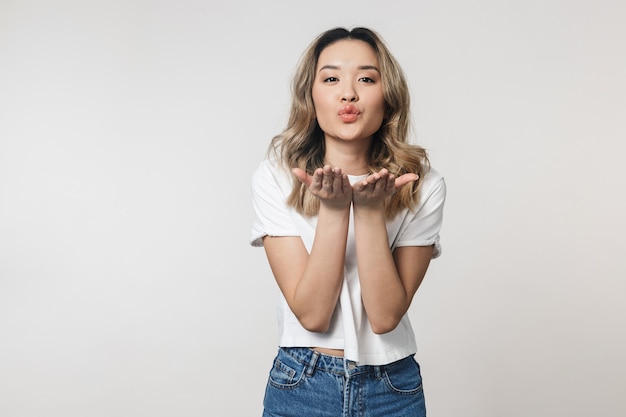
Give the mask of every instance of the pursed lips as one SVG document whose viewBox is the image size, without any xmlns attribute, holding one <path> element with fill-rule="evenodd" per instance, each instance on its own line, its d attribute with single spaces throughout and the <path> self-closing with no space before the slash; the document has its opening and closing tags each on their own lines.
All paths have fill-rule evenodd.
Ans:
<svg viewBox="0 0 626 417">
<path fill-rule="evenodd" d="M 358 119 L 359 114 L 360 116 L 360 111 L 353 105 L 346 105 L 339 110 L 338 114 L 341 119 L 345 122 L 352 122 Z"/>
</svg>

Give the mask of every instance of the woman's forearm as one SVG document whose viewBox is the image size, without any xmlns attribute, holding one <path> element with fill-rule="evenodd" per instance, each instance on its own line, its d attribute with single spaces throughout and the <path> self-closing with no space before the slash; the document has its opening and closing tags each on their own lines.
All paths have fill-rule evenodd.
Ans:
<svg viewBox="0 0 626 417">
<path fill-rule="evenodd" d="M 369 319 L 372 330 L 376 333 L 386 333 L 394 329 L 408 309 L 411 296 L 407 293 L 397 269 L 394 260 L 389 244 L 385 220 L 385 215 L 382 207 L 362 207 L 355 205 L 354 210 L 354 220 L 357 260 L 363 303 Z"/>
<path fill-rule="evenodd" d="M 340 293 L 344 276 L 344 268 L 349 219 L 349 207 L 341 210 L 328 209 L 322 206 L 318 217 L 314 241 L 303 272 L 293 294 L 292 309 L 303 326 L 309 331 L 323 332 L 327 330 Z"/>
</svg>

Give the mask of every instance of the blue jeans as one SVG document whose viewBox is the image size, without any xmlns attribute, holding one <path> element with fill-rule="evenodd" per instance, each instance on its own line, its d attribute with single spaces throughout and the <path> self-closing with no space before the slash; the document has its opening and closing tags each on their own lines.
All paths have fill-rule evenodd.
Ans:
<svg viewBox="0 0 626 417">
<path fill-rule="evenodd" d="M 388 365 L 376 366 L 357 366 L 355 362 L 339 357 L 325 355 L 307 348 L 280 348 L 270 372 L 265 395 L 263 417 L 426 417 L 426 412 L 419 364 L 410 356 Z"/>
</svg>

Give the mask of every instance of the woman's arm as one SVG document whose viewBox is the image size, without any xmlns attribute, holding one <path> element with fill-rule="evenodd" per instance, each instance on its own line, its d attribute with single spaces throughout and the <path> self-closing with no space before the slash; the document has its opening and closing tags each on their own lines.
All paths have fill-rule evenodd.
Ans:
<svg viewBox="0 0 626 417">
<path fill-rule="evenodd" d="M 417 178 L 412 174 L 396 179 L 384 170 L 365 181 L 354 186 L 354 220 L 357 260 L 363 301 L 373 332 L 380 334 L 394 330 L 409 308 L 414 295 L 422 282 L 434 250 L 432 246 L 418 247 L 400 247 L 391 252 L 387 233 L 383 203 L 396 189 Z"/>
<path fill-rule="evenodd" d="M 305 329 L 315 332 L 326 332 L 329 326 L 331 318 L 337 303 L 344 276 L 344 266 L 352 189 L 346 176 L 337 169 L 333 170 L 329 167 L 317 170 L 312 177 L 300 170 L 293 171 L 297 177 L 308 186 L 310 191 L 321 200 L 314 241 L 309 255 L 300 237 L 265 237 L 263 242 L 271 268 L 279 286 L 290 308 Z"/>
</svg>

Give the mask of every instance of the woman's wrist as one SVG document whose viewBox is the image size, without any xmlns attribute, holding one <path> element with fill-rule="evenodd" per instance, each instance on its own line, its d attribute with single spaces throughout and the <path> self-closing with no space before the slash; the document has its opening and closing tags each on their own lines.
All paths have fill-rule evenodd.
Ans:
<svg viewBox="0 0 626 417">
<path fill-rule="evenodd" d="M 371 213 L 384 213 L 385 208 L 384 201 L 378 202 L 363 202 L 361 203 L 357 202 L 353 202 L 353 208 L 354 212 Z"/>
<path fill-rule="evenodd" d="M 380 220 L 385 221 L 385 211 L 384 204 L 380 204 L 372 205 L 369 204 L 365 205 L 354 204 L 353 206 L 354 218 L 357 223 L 361 220 L 366 220 L 367 223 L 371 223 L 375 220 Z"/>
<path fill-rule="evenodd" d="M 350 209 L 350 204 L 344 206 L 334 205 L 330 205 L 321 203 L 318 215 L 318 220 L 320 217 L 325 218 L 335 218 L 339 220 L 349 219 Z"/>
<path fill-rule="evenodd" d="M 349 213 L 350 207 L 352 203 L 349 199 L 345 202 L 339 202 L 335 201 L 331 202 L 320 199 L 320 211 L 323 210 L 335 213 Z"/>
</svg>

